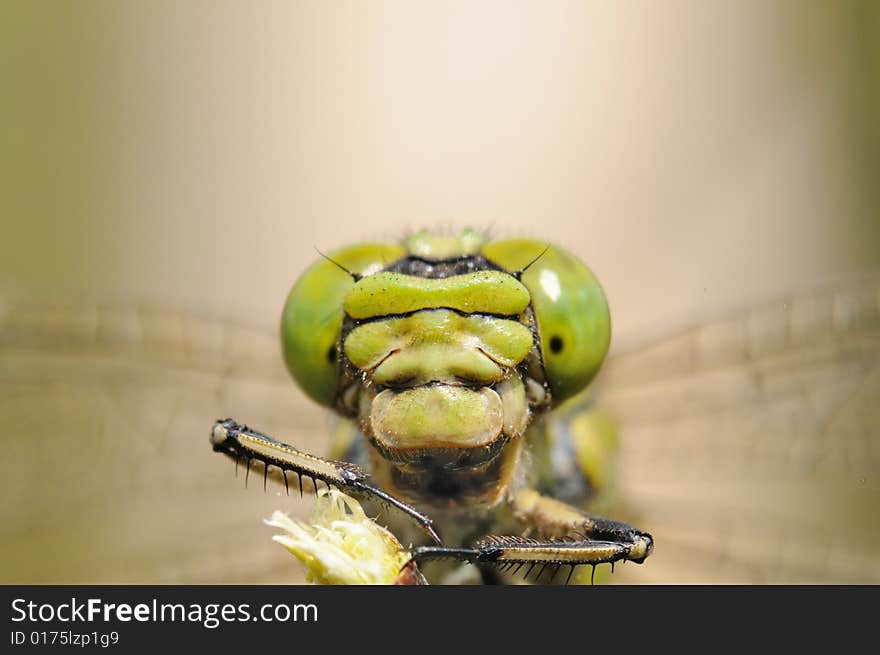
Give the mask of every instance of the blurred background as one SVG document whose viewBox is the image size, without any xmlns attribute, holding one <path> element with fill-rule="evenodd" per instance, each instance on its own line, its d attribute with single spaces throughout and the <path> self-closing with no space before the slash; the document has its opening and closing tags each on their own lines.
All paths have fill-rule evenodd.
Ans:
<svg viewBox="0 0 880 655">
<path fill-rule="evenodd" d="M 704 484 L 670 494 L 653 493 L 649 477 L 620 475 L 634 485 L 627 503 L 659 540 L 649 564 L 630 570 L 627 581 L 877 581 L 877 272 L 880 271 L 880 10 L 875 2 L 4 2 L 0 8 L 0 582 L 287 582 L 301 579 L 298 567 L 259 523 L 273 508 L 307 516 L 311 504 L 263 493 L 261 483 L 246 490 L 206 441 L 212 420 L 229 415 L 321 453 L 333 422 L 309 403 L 288 379 L 277 350 L 276 328 L 285 296 L 297 275 L 317 257 L 353 241 L 395 239 L 417 228 L 487 228 L 498 238 L 524 235 L 562 244 L 582 257 L 604 283 L 615 327 L 607 382 L 610 403 L 621 415 L 623 452 L 641 469 L 683 481 L 679 465 L 701 470 L 705 479 L 718 456 L 734 462 L 727 493 L 708 494 Z M 781 370 L 826 399 L 823 417 L 855 414 L 850 432 L 812 437 L 807 401 L 787 398 L 785 417 L 736 444 L 744 416 L 760 414 L 770 395 L 737 395 L 719 386 L 718 397 L 736 398 L 739 410 L 724 430 L 742 460 L 713 450 L 696 462 L 639 448 L 661 407 L 681 418 L 690 412 L 719 415 L 709 401 L 662 384 L 697 376 L 708 360 L 659 359 L 641 354 L 758 307 L 779 310 L 789 335 L 809 333 Z M 810 444 L 808 462 L 794 464 L 786 445 L 769 468 L 754 470 L 757 443 Z M 676 551 L 664 569 L 663 520 L 715 517 L 711 535 L 670 529 L 667 552 Z M 680 433 L 675 443 L 684 453 L 719 436 L 711 424 Z M 779 555 L 778 544 L 751 549 L 750 533 L 772 534 L 793 550 L 792 562 Z M 719 520 L 722 504 L 739 518 L 772 501 L 761 523 Z M 626 393 L 645 380 L 678 398 L 646 401 L 640 393 Z M 819 448 L 846 450 L 846 462 L 823 465 Z M 714 365 L 746 371 L 756 353 Z M 812 365 L 825 371 L 821 388 L 810 388 Z M 730 353 L 729 331 L 711 343 Z M 790 317 L 805 315 L 814 322 L 801 331 Z M 696 494 L 707 500 L 700 508 L 680 504 Z M 822 547 L 804 545 L 824 529 Z M 773 357 L 792 351 L 785 338 Z"/>
</svg>

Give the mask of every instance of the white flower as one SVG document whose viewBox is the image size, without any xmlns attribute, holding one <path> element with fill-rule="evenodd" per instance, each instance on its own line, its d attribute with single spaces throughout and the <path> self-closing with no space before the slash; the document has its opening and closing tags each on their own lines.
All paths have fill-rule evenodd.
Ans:
<svg viewBox="0 0 880 655">
<path fill-rule="evenodd" d="M 308 580 L 320 584 L 394 584 L 410 557 L 393 534 L 366 516 L 360 504 L 354 499 L 335 489 L 322 489 L 317 496 L 315 509 L 310 525 L 276 510 L 265 524 L 282 529 L 284 533 L 273 536 L 273 540 L 283 545 L 306 567 Z"/>
</svg>

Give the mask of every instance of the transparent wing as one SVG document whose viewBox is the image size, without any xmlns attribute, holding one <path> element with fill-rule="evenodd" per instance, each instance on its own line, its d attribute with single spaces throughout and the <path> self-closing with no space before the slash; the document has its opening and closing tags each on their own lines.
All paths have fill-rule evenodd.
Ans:
<svg viewBox="0 0 880 655">
<path fill-rule="evenodd" d="M 618 472 L 621 492 L 638 525 L 656 537 L 655 553 L 643 567 L 622 567 L 620 582 L 880 583 L 880 478 L 880 276 L 873 276 L 763 307 L 708 325 L 613 359 L 603 375 L 604 402 L 621 420 L 621 458 Z"/>
<path fill-rule="evenodd" d="M 326 451 L 332 419 L 296 391 L 283 368 L 274 331 L 145 308 L 97 307 L 24 299 L 0 304 L 0 469 L 4 486 L 0 531 L 3 547 L 1 583 L 166 582 L 301 582 L 300 567 L 268 539 L 272 531 L 259 522 L 277 508 L 302 517 L 312 506 L 271 489 L 265 494 L 256 467 L 245 492 L 243 468 L 236 481 L 232 467 L 210 451 L 207 432 L 213 419 L 233 415 L 314 453 Z M 880 416 L 880 279 L 875 277 L 743 314 L 612 359 L 602 377 L 603 401 L 622 421 L 620 488 L 634 521 L 654 534 L 658 545 L 647 565 L 617 568 L 617 582 L 878 582 L 878 446 L 875 427 Z"/>
<path fill-rule="evenodd" d="M 212 453 L 207 438 L 213 420 L 230 415 L 245 418 L 267 431 L 318 452 L 327 449 L 326 417 L 297 392 L 282 365 L 276 334 L 230 323 L 141 308 L 100 307 L 27 300 L 3 303 L 0 318 L 0 471 L 4 487 L 0 525 L 2 583 L 58 583 L 301 582 L 301 567 L 269 540 L 274 530 L 261 524 L 275 508 L 301 515 L 309 512 L 310 504 L 281 496 L 273 486 L 264 494 L 261 472 L 254 466 L 246 492 L 243 466 L 236 481 L 233 465 Z"/>
</svg>

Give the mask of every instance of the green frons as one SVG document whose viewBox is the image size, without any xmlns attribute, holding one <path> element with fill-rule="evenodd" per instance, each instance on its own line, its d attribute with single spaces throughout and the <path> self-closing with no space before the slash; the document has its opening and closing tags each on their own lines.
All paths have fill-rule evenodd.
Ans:
<svg viewBox="0 0 880 655">
<path fill-rule="evenodd" d="M 466 313 L 482 313 L 507 316 L 518 316 L 530 303 L 530 292 L 514 277 L 501 271 L 484 270 L 473 273 L 438 279 L 425 278 L 390 272 L 380 272 L 362 279 L 350 290 L 345 299 L 344 308 L 348 315 L 356 319 L 365 319 L 380 316 L 411 313 L 422 309 L 447 308 Z"/>
</svg>

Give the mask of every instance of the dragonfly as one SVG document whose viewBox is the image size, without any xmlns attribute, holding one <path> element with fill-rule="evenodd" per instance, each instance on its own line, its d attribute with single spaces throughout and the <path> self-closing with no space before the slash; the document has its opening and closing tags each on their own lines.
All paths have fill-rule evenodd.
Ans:
<svg viewBox="0 0 880 655">
<path fill-rule="evenodd" d="M 318 481 L 390 507 L 416 522 L 430 541 L 412 550 L 413 562 L 443 559 L 482 564 L 490 581 L 498 578 L 492 567 L 554 573 L 567 566 L 570 580 L 576 568 L 627 561 L 643 563 L 654 548 L 650 534 L 619 521 L 583 513 L 578 506 L 597 494 L 595 469 L 603 469 L 608 440 L 601 430 L 575 435 L 562 424 L 558 430 L 530 426 L 531 419 L 586 388 L 598 372 L 610 344 L 610 318 L 605 294 L 592 272 L 566 250 L 529 239 L 490 241 L 478 232 L 469 229 L 454 237 L 418 232 L 399 244 L 360 244 L 343 249 L 310 267 L 293 286 L 283 311 L 281 337 L 286 362 L 295 381 L 315 401 L 356 422 L 358 432 L 333 460 L 310 454 L 226 418 L 212 428 L 212 448 L 248 468 L 253 460 L 262 465 L 264 482 L 274 467 L 289 490 L 288 473 L 311 479 L 316 493 Z M 581 476 L 571 481 L 553 462 L 568 459 L 579 463 Z M 584 487 L 573 505 L 561 497 L 558 487 L 578 486 Z M 450 548 L 442 542 L 437 530 L 456 534 Z"/>
<path fill-rule="evenodd" d="M 0 304 L 0 414 L 3 418 L 3 583 L 301 583 L 302 571 L 271 540 L 261 520 L 279 508 L 305 518 L 310 504 L 252 477 L 247 487 L 207 449 L 207 427 L 215 417 L 237 416 L 308 453 L 328 452 L 328 434 L 341 433 L 334 419 L 293 388 L 280 351 L 276 330 L 242 321 L 152 307 L 51 300 L 28 294 L 7 293 Z M 876 560 L 880 530 L 876 516 L 880 447 L 875 436 L 880 410 L 880 275 L 865 275 L 716 319 L 607 359 L 588 396 L 575 396 L 554 419 L 576 430 L 581 417 L 598 407 L 616 423 L 618 445 L 610 487 L 618 517 L 651 533 L 657 546 L 644 566 L 618 567 L 610 581 L 641 583 L 875 583 L 880 581 Z"/>
</svg>

